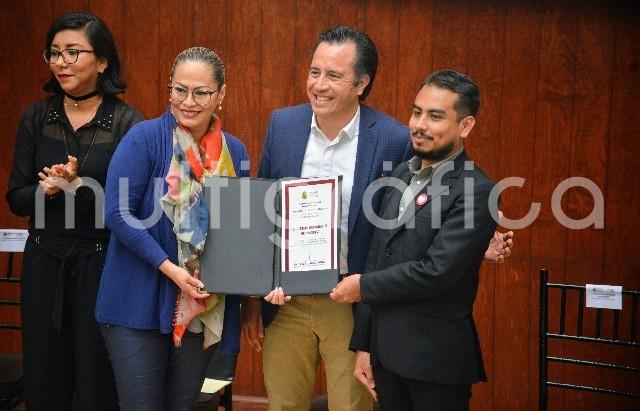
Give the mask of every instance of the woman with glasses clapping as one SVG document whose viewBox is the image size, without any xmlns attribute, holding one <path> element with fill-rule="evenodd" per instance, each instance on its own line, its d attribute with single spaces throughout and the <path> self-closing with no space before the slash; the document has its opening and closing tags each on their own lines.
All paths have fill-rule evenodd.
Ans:
<svg viewBox="0 0 640 411">
<path fill-rule="evenodd" d="M 199 279 L 199 258 L 206 240 L 209 213 L 203 199 L 202 185 L 210 176 L 248 176 L 248 156 L 244 146 L 238 139 L 223 131 L 216 111 L 221 110 L 226 90 L 224 64 L 215 52 L 204 47 L 193 47 L 182 52 L 174 59 L 168 92 L 170 104 L 166 112 L 158 118 L 142 122 L 133 127 L 116 150 L 107 177 L 105 208 L 105 219 L 112 236 L 98 297 L 96 312 L 115 373 L 121 409 L 125 411 L 191 410 L 200 391 L 214 344 L 220 343 L 222 351 L 238 352 L 240 331 L 239 300 L 237 296 L 211 295 L 198 291 L 203 285 Z"/>
<path fill-rule="evenodd" d="M 110 234 L 102 222 L 102 191 L 112 153 L 123 136 L 143 116 L 115 96 L 127 88 L 120 77 L 120 61 L 111 32 L 102 19 L 87 13 L 69 13 L 56 20 L 48 30 L 43 57 L 52 74 L 43 88 L 54 95 L 30 106 L 23 115 L 18 127 L 13 166 L 6 198 L 12 211 L 17 215 L 30 217 L 29 236 L 25 250 L 22 278 L 22 323 L 26 410 L 118 410 L 113 374 L 95 316 L 95 303 Z"/>
</svg>

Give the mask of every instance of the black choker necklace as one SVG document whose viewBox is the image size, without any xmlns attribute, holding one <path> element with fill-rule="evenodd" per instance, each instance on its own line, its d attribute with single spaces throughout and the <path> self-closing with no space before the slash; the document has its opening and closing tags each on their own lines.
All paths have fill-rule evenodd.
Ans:
<svg viewBox="0 0 640 411">
<path fill-rule="evenodd" d="M 94 91 L 85 95 L 76 97 L 66 93 L 67 92 L 64 93 L 66 97 L 73 101 L 76 108 L 79 106 L 78 102 L 85 100 L 86 100 L 95 96 L 98 95 L 98 91 L 94 89 Z"/>
</svg>

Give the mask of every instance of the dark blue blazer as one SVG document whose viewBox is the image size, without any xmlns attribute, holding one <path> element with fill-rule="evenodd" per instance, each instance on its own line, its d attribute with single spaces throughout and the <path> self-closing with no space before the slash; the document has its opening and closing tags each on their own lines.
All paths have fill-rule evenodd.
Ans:
<svg viewBox="0 0 640 411">
<path fill-rule="evenodd" d="M 398 226 L 390 229 L 377 228 L 374 233 L 365 270 L 360 280 L 362 302 L 358 303 L 354 329 L 349 349 L 370 352 L 372 365 L 381 365 L 395 374 L 410 379 L 448 385 L 467 385 L 486 379 L 479 340 L 472 313 L 479 282 L 479 269 L 488 243 L 497 225 L 491 215 L 489 198 L 495 184 L 475 165 L 467 163 L 468 158 L 464 152 L 454 160 L 452 169 L 442 176 L 439 186 L 430 181 L 420 193 L 428 195 L 426 202 L 415 206 L 413 213 L 405 212 Z M 381 214 L 384 220 L 397 219 L 402 190 L 386 190 L 381 207 Z M 411 179 L 411 172 L 405 162 L 395 170 L 392 176 L 406 182 Z M 474 220 L 468 220 L 470 211 Z M 440 219 L 437 225 L 434 216 Z"/>
<path fill-rule="evenodd" d="M 393 168 L 412 154 L 408 129 L 392 117 L 361 104 L 358 144 L 348 224 L 349 234 L 348 269 L 350 273 L 361 273 L 365 266 L 370 242 L 374 227 L 365 217 L 362 206 L 363 195 L 367 187 L 375 180 L 385 175 L 390 175 Z M 305 152 L 311 128 L 312 110 L 309 103 L 277 110 L 272 113 L 267 129 L 257 177 L 275 179 L 290 177 L 300 177 Z M 276 314 L 277 307 L 265 302 L 263 309 L 263 321 L 266 327 Z M 378 213 L 382 196 L 381 189 L 373 199 L 373 209 Z"/>
</svg>

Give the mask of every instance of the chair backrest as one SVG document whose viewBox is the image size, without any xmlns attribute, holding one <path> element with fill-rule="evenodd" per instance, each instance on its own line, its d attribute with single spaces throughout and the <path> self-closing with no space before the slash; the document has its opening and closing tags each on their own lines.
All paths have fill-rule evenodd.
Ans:
<svg viewBox="0 0 640 411">
<path fill-rule="evenodd" d="M 15 253 L 9 251 L 7 258 L 7 265 L 6 272 L 0 276 L 0 285 L 7 284 L 20 284 L 20 278 L 14 275 L 15 259 Z M 17 330 L 21 329 L 20 324 L 12 322 L 7 323 L 0 319 L 0 329 L 12 329 Z M 20 305 L 20 301 L 15 299 L 4 299 L 0 299 L 0 306 L 14 306 L 16 307 Z"/>
<path fill-rule="evenodd" d="M 22 359 L 19 354 L 11 354 L 1 353 L 0 358 L 0 410 L 11 410 L 23 400 L 23 372 Z M 25 241 L 28 235 L 27 230 L 9 230 L 1 229 L 0 234 L 0 250 L 3 262 L 6 257 L 6 271 L 0 274 L 0 284 L 4 297 L 6 288 L 17 288 L 20 282 L 20 277 L 16 275 L 17 267 L 16 260 L 17 254 L 24 250 Z M 18 293 L 14 291 L 9 298 L 0 298 L 0 307 L 8 306 L 17 309 L 20 305 L 20 300 L 13 296 Z M 0 321 L 0 329 L 15 330 L 21 330 L 20 322 L 12 320 L 6 323 L 3 317 Z M 20 316 L 12 315 L 12 319 Z"/>
<path fill-rule="evenodd" d="M 582 359 L 548 355 L 548 340 L 553 339 L 577 341 L 589 344 L 604 344 L 631 347 L 640 347 L 640 342 L 637 331 L 639 291 L 623 290 L 623 307 L 628 307 L 631 311 L 629 324 L 621 324 L 620 317 L 620 310 L 613 310 L 613 320 L 610 332 L 603 331 L 603 309 L 596 308 L 594 331 L 593 335 L 585 335 L 584 328 L 585 298 L 586 286 L 562 284 L 548 282 L 548 269 L 540 269 L 540 325 L 539 348 L 539 410 L 547 411 L 547 393 L 548 387 L 594 392 L 636 398 L 640 398 L 640 392 L 632 392 L 616 390 L 602 387 L 579 385 L 549 380 L 548 373 L 548 362 L 553 362 L 607 369 L 619 370 L 634 373 L 640 373 L 640 368 L 622 364 L 590 361 Z M 549 332 L 549 297 L 548 292 L 550 288 L 560 290 L 560 300 L 559 329 L 555 332 Z M 578 294 L 577 315 L 577 323 L 574 327 L 570 327 L 566 324 L 567 316 L 567 297 L 569 293 Z M 623 336 L 628 334 L 621 332 L 621 326 L 626 332 L 625 326 L 629 327 L 628 338 Z"/>
<path fill-rule="evenodd" d="M 0 285 L 7 284 L 20 284 L 20 278 L 15 275 L 16 265 L 16 254 L 23 252 L 26 239 L 28 235 L 27 230 L 4 229 L 0 229 L 0 253 L 6 254 L 7 258 L 6 271 L 0 275 Z M 20 305 L 20 301 L 16 299 L 0 299 L 0 306 L 12 306 L 16 307 Z M 0 321 L 0 329 L 11 329 L 18 330 L 21 328 L 19 324 L 11 322 L 7 323 Z"/>
</svg>

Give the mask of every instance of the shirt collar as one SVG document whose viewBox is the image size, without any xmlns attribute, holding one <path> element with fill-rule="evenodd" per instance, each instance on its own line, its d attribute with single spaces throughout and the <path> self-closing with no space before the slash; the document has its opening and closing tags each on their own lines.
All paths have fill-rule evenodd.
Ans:
<svg viewBox="0 0 640 411">
<path fill-rule="evenodd" d="M 357 110 L 354 116 L 347 125 L 345 125 L 338 134 L 336 140 L 338 141 L 345 136 L 349 139 L 353 139 L 359 135 L 360 113 L 360 106 L 359 104 Z M 311 129 L 314 131 L 319 133 L 324 136 L 324 134 L 317 124 L 317 121 L 315 113 L 312 114 Z"/>
<path fill-rule="evenodd" d="M 412 173 L 421 177 L 428 177 L 435 171 L 445 163 L 449 161 L 452 161 L 458 157 L 463 151 L 465 147 L 462 147 L 448 157 L 430 166 L 422 168 L 421 158 L 417 155 L 411 158 L 408 162 L 408 168 Z"/>
<path fill-rule="evenodd" d="M 107 131 L 111 131 L 113 127 L 113 119 L 115 107 L 115 99 L 108 95 L 104 95 L 103 100 L 94 117 L 90 122 L 85 125 L 86 127 L 90 127 L 94 125 L 97 127 Z M 63 101 L 64 95 L 61 94 L 56 96 L 53 102 L 49 107 L 46 119 L 47 124 L 64 121 L 64 112 Z"/>
</svg>

